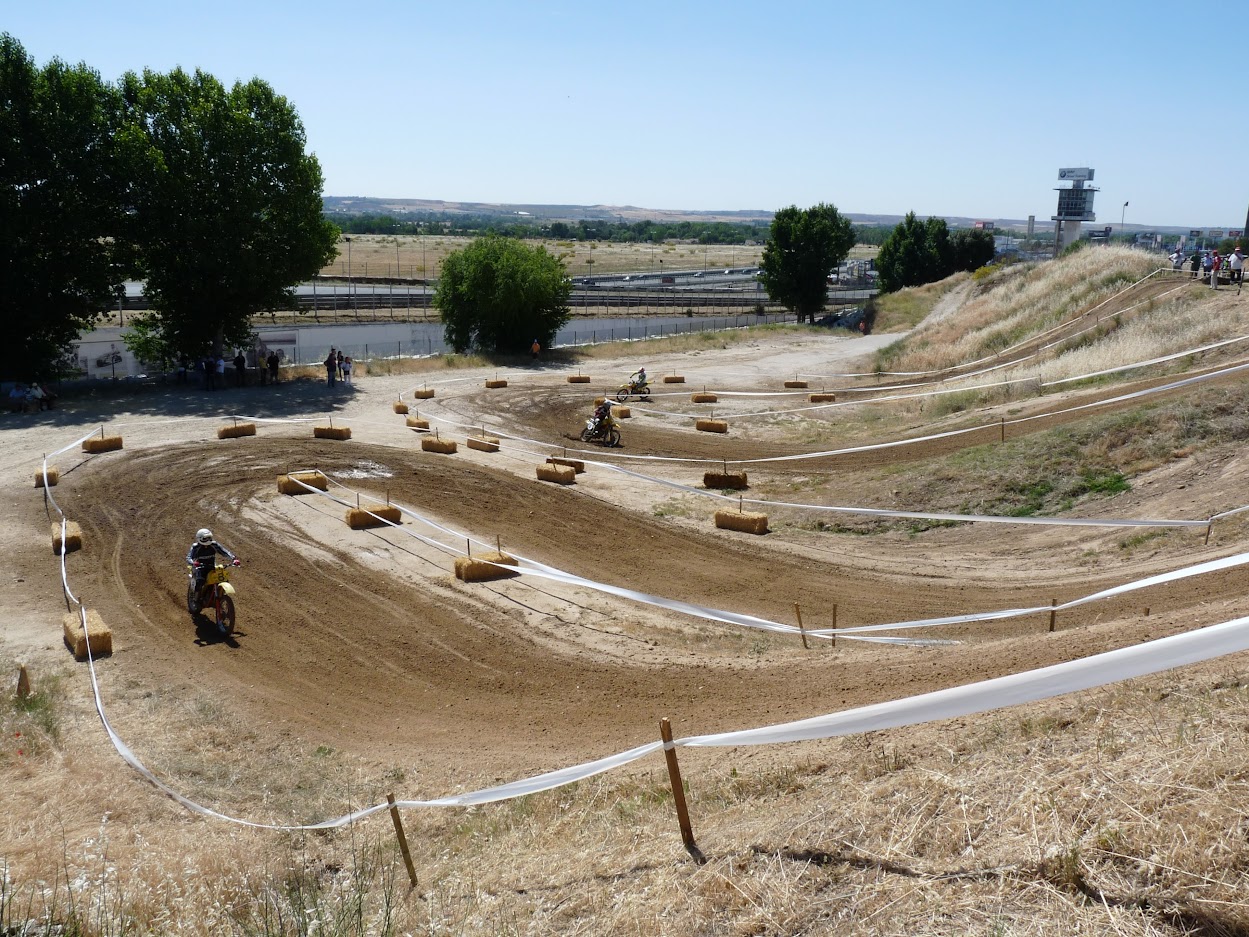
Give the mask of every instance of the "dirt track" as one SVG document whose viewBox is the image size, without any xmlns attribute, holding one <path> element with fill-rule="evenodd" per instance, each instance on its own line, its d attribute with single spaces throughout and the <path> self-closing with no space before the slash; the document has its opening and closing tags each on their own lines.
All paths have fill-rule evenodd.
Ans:
<svg viewBox="0 0 1249 937">
<path fill-rule="evenodd" d="M 419 762 L 432 777 L 447 780 L 458 772 L 513 777 L 625 748 L 654 737 L 658 717 L 671 715 L 679 733 L 710 732 L 777 722 L 1048 664 L 1211 620 L 1208 609 L 1241 594 L 1233 573 L 1067 613 L 1058 634 L 1047 634 L 1044 616 L 940 631 L 965 643 L 955 647 L 917 649 L 847 643 L 805 652 L 800 643 L 646 608 L 585 590 L 524 578 L 491 584 L 462 584 L 451 575 L 451 555 L 393 531 L 353 532 L 342 522 L 345 507 L 315 496 L 279 496 L 273 476 L 302 467 L 373 476 L 340 481 L 356 490 L 376 492 L 458 529 L 582 576 L 688 602 L 792 622 L 797 601 L 808 627 L 828 627 L 835 602 L 840 625 L 909 619 L 1065 599 L 1183 562 L 1183 555 L 1118 562 L 1115 567 L 1046 573 L 1045 554 L 1057 542 L 1074 551 L 1089 534 L 1026 528 L 958 528 L 922 538 L 829 538 L 816 545 L 786 535 L 752 538 L 648 514 L 645 495 L 630 509 L 630 483 L 593 468 L 571 489 L 539 483 L 523 458 L 423 454 L 388 404 L 411 380 L 381 378 L 363 383 L 340 413 L 361 423 L 356 440 L 340 443 L 308 439 L 307 426 L 262 426 L 260 437 L 216 441 L 212 419 L 168 431 L 149 420 L 125 452 L 92 458 L 60 457 L 65 477 L 54 493 L 71 518 L 82 524 L 87 548 L 69 557 L 70 584 L 115 627 L 118 652 L 100 668 L 106 685 L 157 686 L 175 694 L 208 685 L 230 701 L 236 717 L 260 734 L 296 735 L 383 763 Z M 79 430 L 68 425 L 13 434 L 6 465 L 18 521 L 2 546 L 22 583 L 0 603 L 39 630 L 8 626 L 0 635 L 19 651 L 53 645 L 59 632 L 59 590 L 42 501 L 27 485 L 40 453 L 73 439 Z M 558 376 L 535 374 L 488 398 L 473 373 L 440 393 L 428 412 L 483 419 L 556 444 L 588 408 Z M 193 626 L 183 607 L 182 561 L 192 530 L 206 522 L 240 555 L 238 636 L 228 644 Z M 744 458 L 801 450 L 769 440 L 722 439 L 639 418 L 628 425 L 628 453 Z M 731 381 L 759 363 L 757 347 L 681 360 L 693 380 Z M 848 361 L 868 340 L 827 339 L 776 349 L 823 366 Z M 1131 506 L 1163 513 L 1174 505 L 1164 498 Z M 835 466 L 845 470 L 880 460 L 873 454 Z M 1153 606 L 1147 628 L 1140 623 L 1143 605 Z M 1001 556 L 1001 567 L 982 563 L 985 555 Z M 934 455 L 945 443 L 908 456 Z"/>
</svg>

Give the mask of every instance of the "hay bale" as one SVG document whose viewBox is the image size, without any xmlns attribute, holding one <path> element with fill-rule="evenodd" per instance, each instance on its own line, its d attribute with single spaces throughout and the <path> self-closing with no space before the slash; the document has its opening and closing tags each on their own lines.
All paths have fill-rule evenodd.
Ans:
<svg viewBox="0 0 1249 937">
<path fill-rule="evenodd" d="M 83 441 L 82 446 L 83 451 L 94 454 L 123 449 L 123 438 L 120 436 L 95 436 Z"/>
<path fill-rule="evenodd" d="M 809 395 L 809 402 L 814 403 L 835 402 L 835 393 L 829 392 L 827 393 L 813 393 Z"/>
<path fill-rule="evenodd" d="M 79 612 L 66 613 L 63 617 L 63 633 L 65 643 L 78 661 L 87 659 L 89 642 L 91 657 L 111 655 L 113 648 L 113 636 L 111 630 L 102 620 L 96 610 L 86 610 L 87 633 L 84 634 Z"/>
<path fill-rule="evenodd" d="M 68 553 L 76 551 L 82 548 L 82 532 L 79 523 L 66 521 L 64 535 L 64 552 Z M 53 554 L 59 556 L 62 552 L 62 524 L 58 522 L 51 525 Z"/>
<path fill-rule="evenodd" d="M 392 405 L 393 412 L 397 414 L 407 414 L 409 411 L 409 405 L 405 402 L 401 400 L 395 400 Z"/>
<path fill-rule="evenodd" d="M 324 474 L 319 471 L 306 471 L 277 476 L 277 484 L 279 492 L 283 494 L 294 495 L 308 494 L 308 487 L 323 491 L 328 491 L 328 480 Z"/>
<path fill-rule="evenodd" d="M 796 379 L 794 380 L 785 380 L 783 386 L 788 389 L 804 389 L 809 387 L 808 381 Z"/>
<path fill-rule="evenodd" d="M 548 464 L 564 466 L 573 468 L 575 474 L 581 474 L 585 472 L 585 461 L 569 459 L 560 457 L 549 457 L 545 460 Z"/>
<path fill-rule="evenodd" d="M 578 375 L 571 375 L 566 378 L 567 382 L 571 384 L 577 384 L 590 383 L 592 378 L 588 375 L 576 374 Z"/>
<path fill-rule="evenodd" d="M 428 420 L 417 416 L 409 415 L 406 420 L 406 425 L 410 428 L 418 430 L 429 430 L 430 425 Z"/>
<path fill-rule="evenodd" d="M 699 431 L 715 433 L 728 433 L 728 425 L 726 421 L 715 419 L 696 419 L 696 429 Z"/>
<path fill-rule="evenodd" d="M 485 387 L 491 389 L 504 388 L 508 386 L 508 381 L 505 379 L 494 379 L 485 381 Z"/>
<path fill-rule="evenodd" d="M 700 392 L 691 395 L 691 401 L 695 403 L 714 403 L 718 401 L 718 397 L 716 394 L 707 392 Z"/>
<path fill-rule="evenodd" d="M 217 439 L 237 438 L 248 436 L 255 436 L 257 431 L 255 423 L 237 423 L 232 425 L 219 427 L 217 431 Z"/>
<path fill-rule="evenodd" d="M 421 445 L 422 451 L 444 454 L 453 454 L 457 452 L 458 448 L 457 443 L 453 440 L 448 439 L 444 440 L 437 436 L 424 436 L 421 441 Z"/>
<path fill-rule="evenodd" d="M 768 515 L 760 513 L 733 511 L 716 511 L 715 516 L 715 527 L 722 529 L 727 529 L 754 534 L 766 534 L 768 530 Z"/>
<path fill-rule="evenodd" d="M 398 507 L 391 505 L 373 505 L 366 508 L 353 508 L 348 510 L 346 516 L 346 522 L 351 529 L 356 530 L 387 526 L 401 523 L 401 513 Z"/>
<path fill-rule="evenodd" d="M 572 466 L 556 464 L 545 464 L 537 466 L 537 479 L 565 485 L 575 484 L 576 471 Z"/>
<path fill-rule="evenodd" d="M 666 384 L 681 384 L 685 383 L 685 377 L 682 375 L 672 375 L 664 375 L 661 381 Z"/>
<path fill-rule="evenodd" d="M 627 406 L 614 405 L 611 409 L 612 416 L 617 419 L 627 419 L 631 418 L 631 409 Z"/>
<path fill-rule="evenodd" d="M 424 388 L 412 391 L 412 395 L 414 399 L 432 399 L 435 395 L 435 390 L 431 388 Z"/>
<path fill-rule="evenodd" d="M 518 575 L 518 570 L 502 568 L 517 565 L 517 559 L 503 552 L 490 551 L 474 556 L 457 557 L 454 564 L 456 578 L 466 582 L 489 581 L 512 577 Z"/>
<path fill-rule="evenodd" d="M 315 426 L 313 432 L 314 438 L 331 439 L 343 441 L 351 439 L 351 429 L 347 427 L 321 426 Z"/>
<path fill-rule="evenodd" d="M 467 438 L 467 444 L 470 449 L 486 452 L 498 452 L 500 447 L 500 439 L 490 436 L 473 437 L 471 436 Z"/>
<path fill-rule="evenodd" d="M 709 489 L 722 489 L 743 490 L 748 488 L 747 473 L 744 471 L 736 473 L 722 472 L 705 472 L 703 478 L 703 485 Z"/>
<path fill-rule="evenodd" d="M 46 477 L 43 468 L 36 471 L 34 478 L 34 485 L 36 488 L 49 487 L 53 487 L 57 485 L 59 480 L 59 472 L 57 468 L 53 466 L 49 466 L 46 471 Z"/>
</svg>

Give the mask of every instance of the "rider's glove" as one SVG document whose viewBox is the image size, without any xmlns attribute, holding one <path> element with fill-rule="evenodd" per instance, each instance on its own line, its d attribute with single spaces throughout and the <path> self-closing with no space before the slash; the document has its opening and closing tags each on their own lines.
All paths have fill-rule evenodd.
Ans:
<svg viewBox="0 0 1249 937">
<path fill-rule="evenodd" d="M 235 558 L 232 562 L 232 566 L 236 567 L 240 567 L 241 566 L 241 562 L 239 559 Z"/>
</svg>

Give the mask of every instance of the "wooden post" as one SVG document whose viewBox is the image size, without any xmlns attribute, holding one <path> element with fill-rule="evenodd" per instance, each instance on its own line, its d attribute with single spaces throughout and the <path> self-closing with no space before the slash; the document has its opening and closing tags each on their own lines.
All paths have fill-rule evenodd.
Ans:
<svg viewBox="0 0 1249 937">
<path fill-rule="evenodd" d="M 837 602 L 832 605 L 832 627 L 834 632 L 831 636 L 831 646 L 836 647 L 836 636 L 835 632 L 837 628 L 838 608 Z"/>
<path fill-rule="evenodd" d="M 19 670 L 16 691 L 16 696 L 19 701 L 24 700 L 30 695 L 30 682 L 26 666 L 21 663 Z"/>
<path fill-rule="evenodd" d="M 1005 441 L 1005 421 L 1003 416 L 1000 423 L 1000 441 L 1003 442 Z"/>
<path fill-rule="evenodd" d="M 466 556 L 471 557 L 471 538 L 466 538 Z"/>
<path fill-rule="evenodd" d="M 799 628 L 801 633 L 801 637 L 804 649 L 810 649 L 802 620 L 800 607 L 799 603 L 794 602 L 794 606 Z"/>
<path fill-rule="evenodd" d="M 393 793 L 388 793 L 387 798 L 391 816 L 402 855 L 409 875 L 411 886 L 416 887 L 418 883 L 417 877 L 407 842 L 401 819 Z"/>
<path fill-rule="evenodd" d="M 660 726 L 666 761 L 674 798 L 683 843 L 688 853 L 700 864 L 706 861 L 694 840 L 678 763 L 669 719 L 665 716 L 661 721 Z"/>
<path fill-rule="evenodd" d="M 1054 632 L 1056 629 L 1056 610 L 1057 600 L 1052 598 L 1051 603 L 1051 607 L 1049 619 L 1049 632 Z"/>
<path fill-rule="evenodd" d="M 1204 541 L 1204 545 L 1208 545 L 1212 530 L 1213 523 L 1213 519 L 1210 519 L 1207 525 Z"/>
</svg>

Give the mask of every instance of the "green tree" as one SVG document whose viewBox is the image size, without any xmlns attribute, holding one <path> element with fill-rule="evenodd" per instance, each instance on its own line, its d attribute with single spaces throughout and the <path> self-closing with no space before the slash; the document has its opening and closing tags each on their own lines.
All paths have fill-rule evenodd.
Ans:
<svg viewBox="0 0 1249 937">
<path fill-rule="evenodd" d="M 885 240 L 880 249 L 875 262 L 879 275 L 880 288 L 885 292 L 893 292 L 903 288 L 927 282 L 924 278 L 930 265 L 929 254 L 926 247 L 928 232 L 924 223 L 920 222 L 913 211 L 908 213 Z"/>
<path fill-rule="evenodd" d="M 843 261 L 855 243 L 853 226 L 833 205 L 822 203 L 804 210 L 792 205 L 777 212 L 774 217 L 760 263 L 760 281 L 770 298 L 794 312 L 799 322 L 814 319 L 827 303 L 827 277 Z"/>
<path fill-rule="evenodd" d="M 146 155 L 135 187 L 136 234 L 154 326 L 170 350 L 198 355 L 208 348 L 250 344 L 252 315 L 286 306 L 293 298 L 292 286 L 311 276 L 336 255 L 337 229 L 321 215 L 322 172 L 316 157 L 306 153 L 304 129 L 293 106 L 259 78 L 227 89 L 212 75 L 176 69 L 170 73 L 126 74 L 121 83 L 129 119 L 146 144 Z"/>
<path fill-rule="evenodd" d="M 487 235 L 446 256 L 434 301 L 441 313 L 446 341 L 459 353 L 472 348 L 493 352 L 524 352 L 536 338 L 543 347 L 549 347 L 558 329 L 572 316 L 567 304 L 573 288 L 561 261 L 547 252 L 544 246 L 530 247 L 516 239 Z"/>
<path fill-rule="evenodd" d="M 0 375 L 21 380 L 51 376 L 71 344 L 111 303 L 128 267 L 124 212 L 126 135 L 121 132 L 120 98 L 86 65 L 69 66 L 56 59 L 38 69 L 15 38 L 3 33 L 0 37 L 0 307 L 4 312 L 6 349 Z"/>
<path fill-rule="evenodd" d="M 995 249 L 993 233 L 981 229 L 959 229 L 952 238 L 954 270 L 973 271 L 992 262 Z"/>
</svg>

